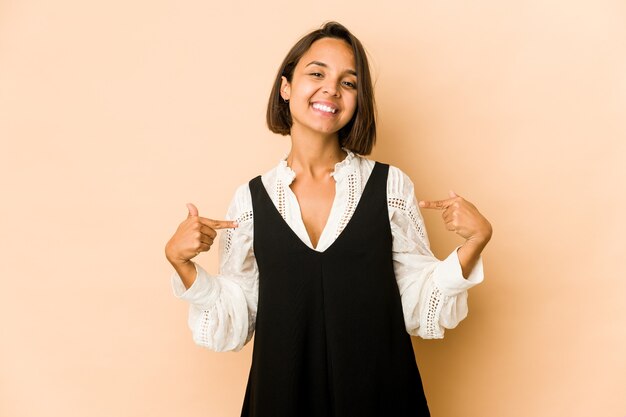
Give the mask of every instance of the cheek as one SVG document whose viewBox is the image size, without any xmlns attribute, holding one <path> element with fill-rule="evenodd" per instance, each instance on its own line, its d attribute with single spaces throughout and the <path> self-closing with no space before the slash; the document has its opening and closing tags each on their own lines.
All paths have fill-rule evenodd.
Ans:
<svg viewBox="0 0 626 417">
<path fill-rule="evenodd" d="M 300 82 L 298 83 L 293 85 L 292 90 L 292 95 L 297 95 L 295 96 L 305 98 L 311 95 L 315 92 L 315 86 L 309 83 L 304 82 Z"/>
<path fill-rule="evenodd" d="M 357 105 L 357 101 L 356 94 L 353 94 L 355 95 L 348 98 L 350 99 L 346 100 L 346 108 L 350 109 L 350 115 L 352 116 L 354 113 L 356 109 Z"/>
</svg>

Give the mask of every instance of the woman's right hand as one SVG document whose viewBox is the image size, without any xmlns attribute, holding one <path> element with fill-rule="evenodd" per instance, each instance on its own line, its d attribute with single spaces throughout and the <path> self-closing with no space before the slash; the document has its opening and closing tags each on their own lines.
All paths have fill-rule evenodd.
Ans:
<svg viewBox="0 0 626 417">
<path fill-rule="evenodd" d="M 192 204 L 188 202 L 187 207 L 189 212 L 187 217 L 178 227 L 175 233 L 167 243 L 165 249 L 165 253 L 168 260 L 175 268 L 189 263 L 191 259 L 198 255 L 201 252 L 205 252 L 209 250 L 217 234 L 216 230 L 227 228 L 234 228 L 238 226 L 237 222 L 233 221 L 217 220 L 201 217 L 199 217 L 197 208 Z"/>
</svg>

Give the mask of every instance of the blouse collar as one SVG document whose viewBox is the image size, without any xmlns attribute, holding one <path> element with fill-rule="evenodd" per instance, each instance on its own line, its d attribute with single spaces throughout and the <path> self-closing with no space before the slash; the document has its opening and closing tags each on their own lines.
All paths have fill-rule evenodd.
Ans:
<svg viewBox="0 0 626 417">
<path fill-rule="evenodd" d="M 347 154 L 343 160 L 335 164 L 334 170 L 330 175 L 334 178 L 336 182 L 340 182 L 347 176 L 357 168 L 356 164 L 357 160 L 354 153 L 346 148 L 342 148 Z M 292 183 L 296 176 L 295 172 L 287 165 L 287 155 L 280 162 L 277 168 L 277 177 L 287 186 Z"/>
</svg>

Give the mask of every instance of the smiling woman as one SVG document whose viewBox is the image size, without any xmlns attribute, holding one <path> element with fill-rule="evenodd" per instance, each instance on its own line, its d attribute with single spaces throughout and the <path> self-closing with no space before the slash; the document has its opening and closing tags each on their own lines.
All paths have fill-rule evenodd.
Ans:
<svg viewBox="0 0 626 417">
<path fill-rule="evenodd" d="M 417 203 L 411 180 L 396 167 L 366 159 L 375 142 L 374 100 L 366 55 L 359 41 L 344 27 L 332 21 L 301 39 L 288 54 L 278 72 L 270 98 L 267 115 L 270 130 L 291 137 L 291 151 L 276 167 L 237 188 L 225 222 L 205 218 L 189 203 L 189 214 L 166 246 L 166 255 L 176 271 L 172 279 L 175 294 L 190 303 L 189 323 L 196 343 L 217 351 L 239 350 L 255 335 L 253 359 L 241 416 L 337 416 L 429 416 L 429 412 L 409 335 L 431 338 L 443 338 L 444 329 L 454 327 L 467 315 L 467 290 L 483 280 L 481 253 L 491 236 L 491 226 L 472 204 L 453 193 L 447 200 Z M 465 243 L 441 262 L 431 252 L 419 207 L 441 210 L 447 228 L 465 238 Z M 220 273 L 212 276 L 191 260 L 200 252 L 210 250 L 217 230 L 222 228 Z"/>
<path fill-rule="evenodd" d="M 297 137 L 304 137 L 306 130 L 333 133 L 338 131 L 346 125 L 352 118 L 356 110 L 357 89 L 356 72 L 354 68 L 354 55 L 350 47 L 345 41 L 331 38 L 324 38 L 313 43 L 311 47 L 302 57 L 296 66 L 291 79 L 281 75 L 281 97 L 288 102 L 292 121 L 291 130 L 291 135 Z"/>
<path fill-rule="evenodd" d="M 352 65 L 345 66 L 346 74 L 349 78 L 344 81 L 346 86 L 352 85 L 356 92 L 356 102 L 357 106 L 355 115 L 338 133 L 340 145 L 349 148 L 362 155 L 369 155 L 375 143 L 376 131 L 374 96 L 369 66 L 366 53 L 360 41 L 343 26 L 331 22 L 319 30 L 315 31 L 304 37 L 293 46 L 283 61 L 275 78 L 270 96 L 267 113 L 267 123 L 270 130 L 281 135 L 290 135 L 292 123 L 291 110 L 288 99 L 281 90 L 287 85 L 292 82 L 296 68 L 305 54 L 309 52 L 313 45 L 319 41 L 334 43 L 339 46 L 337 53 L 349 54 L 341 58 L 351 61 Z M 324 72 L 327 68 L 327 63 L 320 61 L 308 61 L 304 58 L 305 67 L 316 64 L 313 68 L 307 68 L 310 76 L 324 76 Z M 354 81 L 357 77 L 361 81 L 354 85 Z M 321 70 L 316 72 L 316 68 Z M 314 48 L 318 50 L 323 48 Z"/>
</svg>

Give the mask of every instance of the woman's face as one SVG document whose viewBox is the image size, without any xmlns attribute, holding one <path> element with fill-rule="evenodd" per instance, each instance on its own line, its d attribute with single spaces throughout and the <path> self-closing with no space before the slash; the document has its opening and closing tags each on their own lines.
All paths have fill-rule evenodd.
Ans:
<svg viewBox="0 0 626 417">
<path fill-rule="evenodd" d="M 301 58 L 295 68 L 291 83 L 284 77 L 282 78 L 281 95 L 284 99 L 288 99 L 292 118 L 292 132 L 299 130 L 308 130 L 327 135 L 335 134 L 350 121 L 355 112 L 357 100 L 357 78 L 353 52 L 351 48 L 345 41 L 333 38 L 323 38 L 314 42 L 309 49 Z"/>
</svg>

